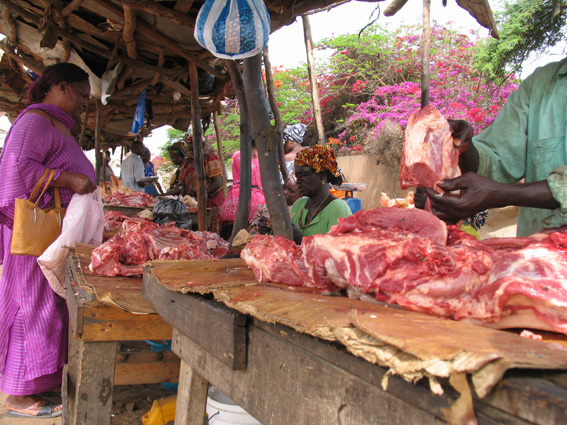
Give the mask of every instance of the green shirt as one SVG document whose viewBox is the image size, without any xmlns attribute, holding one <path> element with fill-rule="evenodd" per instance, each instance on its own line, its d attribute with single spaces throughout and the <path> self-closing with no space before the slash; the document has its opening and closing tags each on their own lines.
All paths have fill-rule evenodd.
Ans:
<svg viewBox="0 0 567 425">
<path fill-rule="evenodd" d="M 293 204 L 290 211 L 291 215 L 291 222 L 296 225 L 304 236 L 309 236 L 317 234 L 325 234 L 330 230 L 331 226 L 336 225 L 339 217 L 346 217 L 352 215 L 350 208 L 346 202 L 340 199 L 334 199 L 321 211 L 316 215 L 308 225 L 303 228 L 308 211 L 304 208 L 309 198 L 307 197 L 302 197 Z M 301 225 L 299 225 L 299 220 L 301 216 Z"/>
<path fill-rule="evenodd" d="M 499 182 L 514 184 L 523 179 L 528 183 L 547 180 L 554 198 L 560 203 L 561 207 L 556 210 L 532 208 L 521 208 L 519 218 L 517 232 L 518 236 L 527 236 L 543 228 L 552 228 L 567 225 L 567 143 L 566 139 L 567 111 L 567 58 L 539 68 L 523 82 L 515 92 L 510 95 L 494 123 L 479 135 L 473 138 L 473 142 L 479 153 L 480 160 L 478 173 Z"/>
</svg>

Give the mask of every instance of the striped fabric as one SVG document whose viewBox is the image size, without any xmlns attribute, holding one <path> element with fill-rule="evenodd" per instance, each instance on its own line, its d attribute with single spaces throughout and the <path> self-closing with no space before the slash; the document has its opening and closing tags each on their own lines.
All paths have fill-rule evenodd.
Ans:
<svg viewBox="0 0 567 425">
<path fill-rule="evenodd" d="M 228 59 L 241 59 L 254 56 L 261 52 L 267 44 L 270 32 L 270 16 L 262 0 L 207 0 L 203 5 L 197 17 L 194 35 L 198 43 L 217 57 Z"/>
<path fill-rule="evenodd" d="M 62 171 L 86 174 L 91 180 L 95 178 L 93 166 L 73 138 L 61 134 L 48 119 L 40 115 L 24 113 L 33 108 L 42 108 L 71 128 L 74 122 L 72 118 L 59 108 L 53 105 L 36 104 L 23 111 L 14 123 L 5 141 L 0 163 L 0 260 L 3 265 L 0 277 L 0 390 L 6 394 L 17 395 L 33 394 L 60 384 L 60 371 L 66 360 L 67 350 L 67 310 L 65 301 L 53 292 L 38 265 L 36 257 L 10 255 L 14 208 L 14 199 L 28 197 L 45 167 L 57 169 L 56 179 Z M 62 204 L 67 206 L 73 194 L 69 188 L 61 188 L 60 192 Z M 43 208 L 50 203 L 49 196 L 45 197 Z"/>
</svg>

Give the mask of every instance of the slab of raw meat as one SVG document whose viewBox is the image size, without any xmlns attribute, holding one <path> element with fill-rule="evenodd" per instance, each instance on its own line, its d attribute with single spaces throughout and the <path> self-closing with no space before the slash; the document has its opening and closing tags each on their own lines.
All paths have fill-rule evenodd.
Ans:
<svg viewBox="0 0 567 425">
<path fill-rule="evenodd" d="M 447 238 L 447 225 L 429 212 L 418 209 L 413 209 L 380 207 L 370 210 L 359 210 L 355 214 L 345 218 L 339 218 L 338 224 L 332 227 L 328 233 L 330 235 L 336 235 L 358 231 L 368 232 L 373 230 L 388 229 L 398 229 L 403 231 L 407 231 L 422 237 L 427 238 L 440 245 L 445 245 Z"/>
<path fill-rule="evenodd" d="M 302 261 L 301 256 L 302 251 L 294 242 L 280 236 L 257 235 L 246 246 L 241 252 L 241 256 L 246 262 L 249 268 L 253 270 L 256 278 L 259 282 L 272 282 L 283 283 L 296 286 L 313 286 L 305 272 L 305 268 Z"/>
<path fill-rule="evenodd" d="M 457 177 L 461 174 L 458 164 L 458 151 L 453 145 L 453 139 L 449 125 L 447 121 L 440 112 L 428 104 L 415 114 L 410 115 L 405 132 L 400 165 L 400 183 L 402 189 L 418 186 L 423 186 L 441 191 L 437 186 L 438 182 L 445 179 Z"/>
</svg>

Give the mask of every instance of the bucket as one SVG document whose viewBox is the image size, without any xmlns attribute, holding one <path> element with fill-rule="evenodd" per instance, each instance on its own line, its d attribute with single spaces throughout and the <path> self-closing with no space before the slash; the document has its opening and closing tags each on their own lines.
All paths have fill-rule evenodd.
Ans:
<svg viewBox="0 0 567 425">
<path fill-rule="evenodd" d="M 222 392 L 213 386 L 212 385 L 209 389 L 206 409 L 209 425 L 263 425 L 254 418 Z"/>
<path fill-rule="evenodd" d="M 177 394 L 169 397 L 157 400 L 154 401 L 151 408 L 149 412 L 142 417 L 142 421 L 143 425 L 166 425 L 171 422 L 173 422 L 175 418 L 176 402 Z"/>
<path fill-rule="evenodd" d="M 361 209 L 361 199 L 357 198 L 348 198 L 346 199 L 345 199 L 350 208 L 352 213 L 354 214 L 355 213 Z"/>
</svg>

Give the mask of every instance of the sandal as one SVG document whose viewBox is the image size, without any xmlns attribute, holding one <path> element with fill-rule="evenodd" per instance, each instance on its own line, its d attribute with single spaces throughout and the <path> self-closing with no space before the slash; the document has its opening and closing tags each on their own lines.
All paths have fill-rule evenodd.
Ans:
<svg viewBox="0 0 567 425">
<path fill-rule="evenodd" d="M 14 418 L 52 418 L 61 417 L 63 410 L 62 408 L 55 412 L 53 412 L 54 409 L 63 405 L 46 400 L 42 407 L 37 411 L 33 413 L 29 413 L 25 411 L 7 409 L 7 417 Z"/>
</svg>

